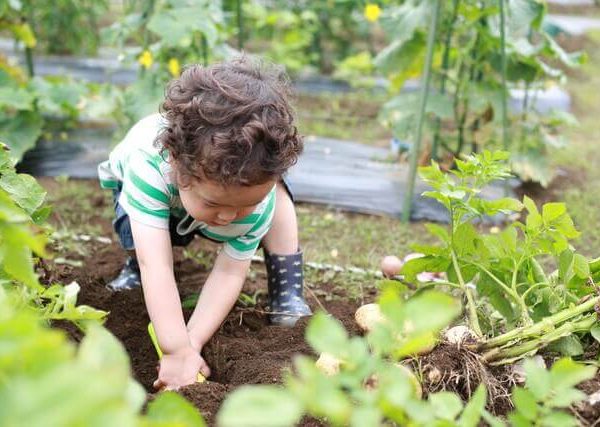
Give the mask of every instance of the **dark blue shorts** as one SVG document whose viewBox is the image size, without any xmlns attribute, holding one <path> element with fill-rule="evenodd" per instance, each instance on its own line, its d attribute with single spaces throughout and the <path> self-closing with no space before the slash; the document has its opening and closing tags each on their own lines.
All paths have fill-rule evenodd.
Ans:
<svg viewBox="0 0 600 427">
<path fill-rule="evenodd" d="M 119 197 L 122 189 L 121 183 L 119 183 L 118 188 L 113 190 L 113 198 L 115 213 L 115 218 L 112 223 L 114 230 L 118 236 L 121 246 L 126 250 L 134 250 L 135 248 L 129 216 L 118 202 Z M 195 235 L 199 235 L 208 239 L 208 238 L 199 232 L 192 232 L 183 236 L 176 232 L 177 225 L 183 218 L 178 218 L 171 215 L 169 219 L 169 230 L 172 246 L 186 246 L 194 239 Z M 287 179 L 283 177 L 282 182 L 290 198 L 294 201 L 294 197 Z"/>
</svg>

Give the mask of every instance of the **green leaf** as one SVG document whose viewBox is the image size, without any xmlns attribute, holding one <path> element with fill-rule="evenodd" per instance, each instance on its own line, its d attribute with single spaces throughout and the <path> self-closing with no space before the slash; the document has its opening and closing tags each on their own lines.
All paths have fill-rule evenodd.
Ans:
<svg viewBox="0 0 600 427">
<path fill-rule="evenodd" d="M 568 358 L 563 358 L 556 362 L 552 367 L 550 374 L 551 387 L 558 393 L 565 389 L 576 386 L 579 383 L 594 377 L 596 371 L 595 367 L 577 363 Z"/>
<path fill-rule="evenodd" d="M 590 275 L 590 270 L 588 260 L 582 255 L 578 254 L 574 254 L 573 261 L 573 271 L 576 275 L 578 277 L 582 279 L 587 279 Z"/>
<path fill-rule="evenodd" d="M 545 399 L 551 392 L 551 380 L 550 375 L 546 370 L 546 369 L 540 366 L 532 359 L 526 359 L 523 364 L 527 379 L 526 384 L 528 390 L 532 392 L 536 400 L 541 401 Z"/>
<path fill-rule="evenodd" d="M 561 411 L 555 411 L 543 417 L 540 421 L 541 425 L 545 427 L 575 427 L 580 425 L 580 424 L 575 417 L 571 415 Z"/>
<path fill-rule="evenodd" d="M 10 155 L 13 160 L 17 161 L 21 159 L 24 153 L 35 145 L 42 132 L 43 120 L 38 113 L 25 111 L 18 111 L 15 115 L 7 116 L 0 115 L 0 141 L 4 141 L 10 149 Z"/>
<path fill-rule="evenodd" d="M 350 424 L 351 427 L 377 427 L 381 426 L 381 422 L 383 417 L 381 411 L 377 407 L 373 406 L 360 406 L 354 409 L 351 417 Z"/>
<path fill-rule="evenodd" d="M 0 108 L 4 108 L 6 107 L 17 110 L 33 110 L 33 102 L 35 98 L 32 93 L 22 88 L 16 87 L 0 87 Z"/>
<path fill-rule="evenodd" d="M 402 267 L 401 273 L 407 282 L 417 283 L 417 275 L 422 272 L 443 272 L 447 270 L 451 263 L 450 259 L 442 256 L 426 256 L 424 257 L 411 259 L 405 263 Z"/>
<path fill-rule="evenodd" d="M 258 386 L 242 386 L 231 393 L 224 402 L 217 416 L 218 425 L 223 427 L 254 426 L 277 427 L 294 426 L 299 422 L 303 412 L 303 407 L 299 400 L 283 388 L 269 385 L 262 385 Z"/>
<path fill-rule="evenodd" d="M 551 349 L 558 352 L 564 356 L 578 356 L 583 354 L 584 350 L 582 345 L 579 339 L 574 335 L 569 335 L 561 338 L 553 342 L 549 347 Z"/>
<path fill-rule="evenodd" d="M 459 427 L 474 427 L 478 426 L 481 419 L 482 414 L 485 410 L 487 394 L 484 384 L 480 384 L 465 407 L 458 421 Z"/>
<path fill-rule="evenodd" d="M 600 342 L 600 325 L 598 324 L 594 324 L 591 329 L 590 332 L 593 337 L 596 341 Z"/>
<path fill-rule="evenodd" d="M 538 405 L 536 399 L 533 394 L 529 391 L 522 388 L 516 387 L 513 391 L 512 395 L 512 399 L 515 406 L 520 415 L 527 419 L 527 420 L 534 421 L 538 414 Z"/>
<path fill-rule="evenodd" d="M 454 393 L 448 392 L 439 392 L 429 395 L 429 401 L 432 405 L 432 409 L 437 417 L 446 420 L 452 421 L 459 415 L 463 408 L 462 400 Z"/>
<path fill-rule="evenodd" d="M 426 43 L 424 34 L 420 32 L 415 32 L 410 39 L 406 40 L 400 39 L 394 41 L 389 45 L 380 51 L 374 60 L 375 66 L 380 69 L 383 73 L 387 74 L 404 70 L 410 67 L 413 62 L 422 54 L 425 49 Z"/>
<path fill-rule="evenodd" d="M 547 203 L 542 206 L 542 216 L 544 223 L 549 224 L 554 220 L 567 212 L 566 205 L 563 203 Z"/>
<path fill-rule="evenodd" d="M 40 208 L 46 196 L 46 192 L 37 182 L 32 176 L 24 174 L 9 173 L 5 173 L 0 176 L 0 187 L 10 194 L 13 200 L 30 215 L 39 208 Z"/>
<path fill-rule="evenodd" d="M 313 316 L 308 325 L 306 331 L 306 340 L 317 353 L 329 353 L 337 357 L 343 357 L 348 348 L 349 344 L 348 334 L 342 324 L 336 319 L 322 312 L 318 312 Z"/>
<path fill-rule="evenodd" d="M 197 408 L 180 395 L 174 392 L 167 391 L 158 395 L 158 397 L 148 404 L 147 419 L 154 422 L 167 424 L 180 427 L 204 427 L 206 424 L 203 419 Z"/>
</svg>

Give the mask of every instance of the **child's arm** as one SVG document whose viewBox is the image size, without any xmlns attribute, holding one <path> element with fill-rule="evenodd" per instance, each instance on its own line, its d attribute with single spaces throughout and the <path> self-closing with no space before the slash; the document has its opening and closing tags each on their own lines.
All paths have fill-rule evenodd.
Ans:
<svg viewBox="0 0 600 427">
<path fill-rule="evenodd" d="M 192 346 L 187 332 L 173 271 L 173 264 L 171 244 L 168 230 L 151 227 L 131 219 L 131 226 L 141 273 L 142 284 L 146 306 L 157 336 L 158 342 L 163 352 L 158 377 L 154 384 L 156 388 L 175 388 L 194 383 L 200 370 L 206 376 L 209 375 L 208 367 L 200 356 L 199 351 Z"/>
<path fill-rule="evenodd" d="M 235 303 L 241 291 L 250 265 L 251 260 L 236 260 L 228 255 L 222 250 L 218 256 L 211 272 L 202 289 L 201 294 L 193 314 L 188 323 L 189 336 L 194 346 L 200 349 L 209 340 L 219 327 Z"/>
</svg>

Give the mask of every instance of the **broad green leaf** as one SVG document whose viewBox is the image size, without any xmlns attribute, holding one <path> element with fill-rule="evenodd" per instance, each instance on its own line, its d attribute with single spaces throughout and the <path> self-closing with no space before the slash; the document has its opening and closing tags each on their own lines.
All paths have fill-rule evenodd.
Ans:
<svg viewBox="0 0 600 427">
<path fill-rule="evenodd" d="M 37 182 L 32 176 L 24 174 L 6 173 L 0 176 L 0 187 L 10 194 L 13 200 L 30 215 L 39 208 L 40 208 L 46 196 L 46 192 Z"/>
<path fill-rule="evenodd" d="M 574 388 L 562 390 L 554 395 L 548 403 L 549 406 L 560 408 L 566 408 L 585 399 L 587 395 L 583 392 Z"/>
<path fill-rule="evenodd" d="M 559 217 L 567 212 L 565 203 L 547 203 L 542 206 L 542 215 L 544 223 L 548 224 Z"/>
<path fill-rule="evenodd" d="M 0 87 L 0 108 L 9 108 L 17 110 L 32 110 L 35 97 L 32 93 L 22 88 L 16 87 Z"/>
<path fill-rule="evenodd" d="M 454 393 L 448 392 L 439 392 L 429 395 L 429 401 L 435 414 L 438 417 L 442 419 L 452 421 L 459 415 L 463 408 L 462 400 Z"/>
<path fill-rule="evenodd" d="M 554 342 L 550 344 L 549 348 L 557 352 L 564 356 L 579 356 L 583 354 L 584 350 L 582 345 L 578 337 L 574 335 L 570 335 L 561 338 Z"/>
<path fill-rule="evenodd" d="M 543 417 L 540 421 L 541 425 L 545 427 L 576 427 L 581 425 L 575 417 L 571 415 L 561 411 L 555 411 Z"/>
<path fill-rule="evenodd" d="M 568 358 L 563 358 L 556 362 L 552 367 L 550 374 L 551 387 L 558 393 L 565 389 L 575 386 L 581 382 L 590 379 L 594 377 L 596 371 L 595 367 L 587 365 L 579 364 Z"/>
<path fill-rule="evenodd" d="M 417 283 L 417 275 L 422 272 L 444 272 L 450 267 L 451 262 L 448 258 L 441 256 L 436 257 L 432 256 L 426 256 L 424 257 L 411 259 L 405 263 L 402 267 L 401 273 L 408 282 Z"/>
<path fill-rule="evenodd" d="M 538 405 L 534 396 L 530 391 L 522 388 L 516 387 L 512 393 L 512 400 L 516 408 L 520 415 L 531 421 L 534 421 L 538 415 Z"/>
<path fill-rule="evenodd" d="M 224 427 L 236 427 L 244 425 L 253 426 L 277 427 L 294 426 L 301 418 L 303 411 L 303 406 L 296 398 L 283 388 L 269 385 L 243 386 L 237 389 L 229 395 L 223 404 L 217 416 L 218 425 Z"/>
<path fill-rule="evenodd" d="M 526 384 L 526 388 L 534 395 L 536 400 L 540 401 L 545 399 L 551 393 L 551 380 L 549 372 L 547 372 L 545 368 L 541 367 L 533 360 L 527 359 L 523 364 L 527 379 Z"/>
<path fill-rule="evenodd" d="M 307 326 L 306 335 L 306 340 L 317 353 L 321 353 L 325 352 L 340 357 L 347 351 L 349 343 L 348 335 L 342 324 L 336 319 L 322 312 L 318 312 L 312 318 Z"/>
<path fill-rule="evenodd" d="M 478 426 L 485 408 L 486 403 L 487 393 L 484 385 L 480 384 L 465 407 L 458 421 L 459 427 L 474 427 Z"/>
<path fill-rule="evenodd" d="M 16 161 L 20 160 L 26 151 L 34 147 L 36 142 L 41 135 L 42 131 L 43 120 L 38 113 L 25 111 L 21 111 L 12 116 L 3 116 L 0 113 L 0 141 L 5 142 L 10 149 L 10 155 L 12 159 Z"/>
<path fill-rule="evenodd" d="M 204 427 L 206 424 L 203 419 L 197 408 L 179 394 L 167 391 L 158 395 L 158 397 L 148 404 L 147 419 L 153 422 L 163 423 L 174 426 L 181 427 Z"/>
<path fill-rule="evenodd" d="M 375 406 L 368 406 L 360 406 L 353 411 L 352 416 L 350 422 L 350 427 L 377 427 L 381 426 L 382 418 L 382 414 L 380 410 Z"/>
<path fill-rule="evenodd" d="M 590 270 L 588 261 L 583 255 L 579 254 L 574 254 L 573 261 L 573 271 L 579 278 L 584 279 L 588 278 L 590 275 Z"/>
<path fill-rule="evenodd" d="M 415 296 L 405 303 L 403 310 L 403 314 L 407 328 L 406 334 L 415 333 L 420 333 L 437 332 L 446 327 L 460 314 L 461 308 L 459 303 L 450 296 L 440 292 L 434 291 L 427 291 Z"/>
</svg>

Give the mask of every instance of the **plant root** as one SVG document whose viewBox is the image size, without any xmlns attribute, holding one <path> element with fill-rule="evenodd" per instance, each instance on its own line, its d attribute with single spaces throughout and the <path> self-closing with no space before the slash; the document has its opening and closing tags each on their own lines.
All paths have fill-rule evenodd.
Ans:
<svg viewBox="0 0 600 427">
<path fill-rule="evenodd" d="M 513 408 L 510 396 L 510 391 L 515 384 L 515 379 L 511 368 L 506 366 L 490 366 L 485 363 L 480 354 L 469 350 L 466 346 L 447 343 L 441 343 L 431 352 L 411 361 L 414 371 L 420 373 L 424 394 L 434 393 L 440 391 L 454 391 L 466 401 L 470 398 L 480 384 L 484 384 L 488 392 L 487 409 L 494 414 L 499 415 L 505 414 Z"/>
</svg>

